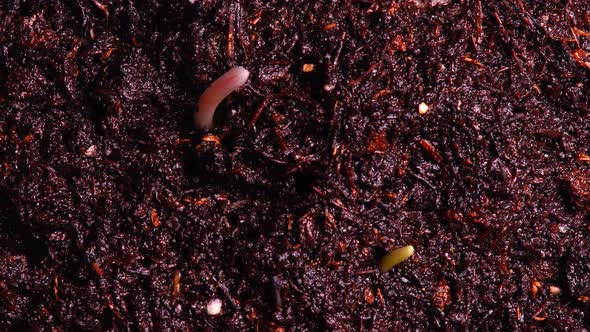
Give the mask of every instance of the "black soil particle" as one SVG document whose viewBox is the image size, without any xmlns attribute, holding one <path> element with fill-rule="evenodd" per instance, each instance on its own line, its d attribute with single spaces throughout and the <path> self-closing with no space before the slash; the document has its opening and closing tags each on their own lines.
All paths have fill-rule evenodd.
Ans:
<svg viewBox="0 0 590 332">
<path fill-rule="evenodd" d="M 507 1 L 451 0 L 221 1 L 217 0 L 2 0 L 0 6 L 0 330 L 108 330 L 365 331 L 446 330 L 582 330 L 590 328 L 590 5 L 586 0 Z M 236 64 L 251 70 L 250 82 L 221 104 L 213 131 L 194 130 L 191 113 L 206 86 Z M 416 254 L 388 273 L 378 273 L 378 262 L 390 249 L 413 244 Z M 220 315 L 207 315 L 208 301 L 222 300 Z M 428 111 L 418 113 L 420 103 L 428 104 Z"/>
</svg>

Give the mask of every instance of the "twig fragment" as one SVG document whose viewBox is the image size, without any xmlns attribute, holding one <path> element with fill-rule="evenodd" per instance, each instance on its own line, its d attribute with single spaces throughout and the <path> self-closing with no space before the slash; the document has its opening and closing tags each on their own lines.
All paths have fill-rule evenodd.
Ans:
<svg viewBox="0 0 590 332">
<path fill-rule="evenodd" d="M 150 215 L 150 217 L 152 224 L 155 228 L 158 228 L 161 224 L 160 219 L 155 208 L 152 208 Z"/>
<path fill-rule="evenodd" d="M 181 275 L 179 270 L 177 270 L 174 272 L 173 283 L 172 291 L 172 295 L 175 299 L 180 293 L 180 281 Z"/>
</svg>

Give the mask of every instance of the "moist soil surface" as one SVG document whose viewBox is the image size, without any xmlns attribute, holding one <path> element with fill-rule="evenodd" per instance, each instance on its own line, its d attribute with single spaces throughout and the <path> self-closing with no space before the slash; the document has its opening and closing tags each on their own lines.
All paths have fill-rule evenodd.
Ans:
<svg viewBox="0 0 590 332">
<path fill-rule="evenodd" d="M 4 0 L 0 5 L 0 327 L 4 330 L 237 330 L 241 331 L 564 330 L 579 331 L 590 328 L 590 5 L 584 0 L 511 1 L 455 0 L 395 1 L 272 1 Z M 251 70 L 250 82 L 225 100 L 217 112 L 215 130 L 195 130 L 191 116 L 205 87 L 236 64 Z M 379 273 L 378 262 L 390 249 L 412 245 L 416 254 L 387 273 Z M 207 302 L 221 300 L 221 314 L 207 315 Z"/>
</svg>

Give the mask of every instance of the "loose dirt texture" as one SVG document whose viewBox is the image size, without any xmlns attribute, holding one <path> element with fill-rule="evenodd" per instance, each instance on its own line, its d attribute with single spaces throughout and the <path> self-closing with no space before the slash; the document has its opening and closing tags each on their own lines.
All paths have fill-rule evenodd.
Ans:
<svg viewBox="0 0 590 332">
<path fill-rule="evenodd" d="M 0 323 L 1 329 L 70 330 L 248 330 L 252 331 L 369 330 L 519 329 L 581 330 L 590 326 L 590 4 L 584 0 L 555 1 L 302 1 L 217 1 L 95 0 L 47 1 L 5 0 L 0 3 Z M 199 96 L 208 84 L 236 64 L 251 70 L 250 83 L 222 104 L 214 131 L 193 130 L 191 117 Z M 417 248 L 413 257 L 387 273 L 378 273 L 377 264 L 388 250 L 407 245 Z M 208 316 L 206 303 L 223 302 L 220 315 Z M 418 113 L 422 101 L 429 107 Z"/>
</svg>

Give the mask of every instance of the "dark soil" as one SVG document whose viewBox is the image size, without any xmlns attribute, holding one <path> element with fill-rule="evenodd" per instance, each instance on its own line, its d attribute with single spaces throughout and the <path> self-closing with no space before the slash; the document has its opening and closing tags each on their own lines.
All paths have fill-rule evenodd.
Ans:
<svg viewBox="0 0 590 332">
<path fill-rule="evenodd" d="M 590 5 L 586 0 L 546 0 L 304 1 L 285 1 L 145 0 L 2 0 L 0 10 L 0 330 L 232 330 L 245 331 L 564 330 L 579 331 L 590 328 Z M 224 102 L 218 114 L 216 130 L 194 130 L 191 115 L 201 92 L 216 78 L 236 64 L 252 71 L 249 83 Z M 388 250 L 407 245 L 416 247 L 413 258 L 381 275 L 376 263 Z M 216 298 L 223 302 L 221 315 L 208 316 L 205 304 Z M 430 106 L 426 115 L 417 113 L 422 101 Z"/>
</svg>

